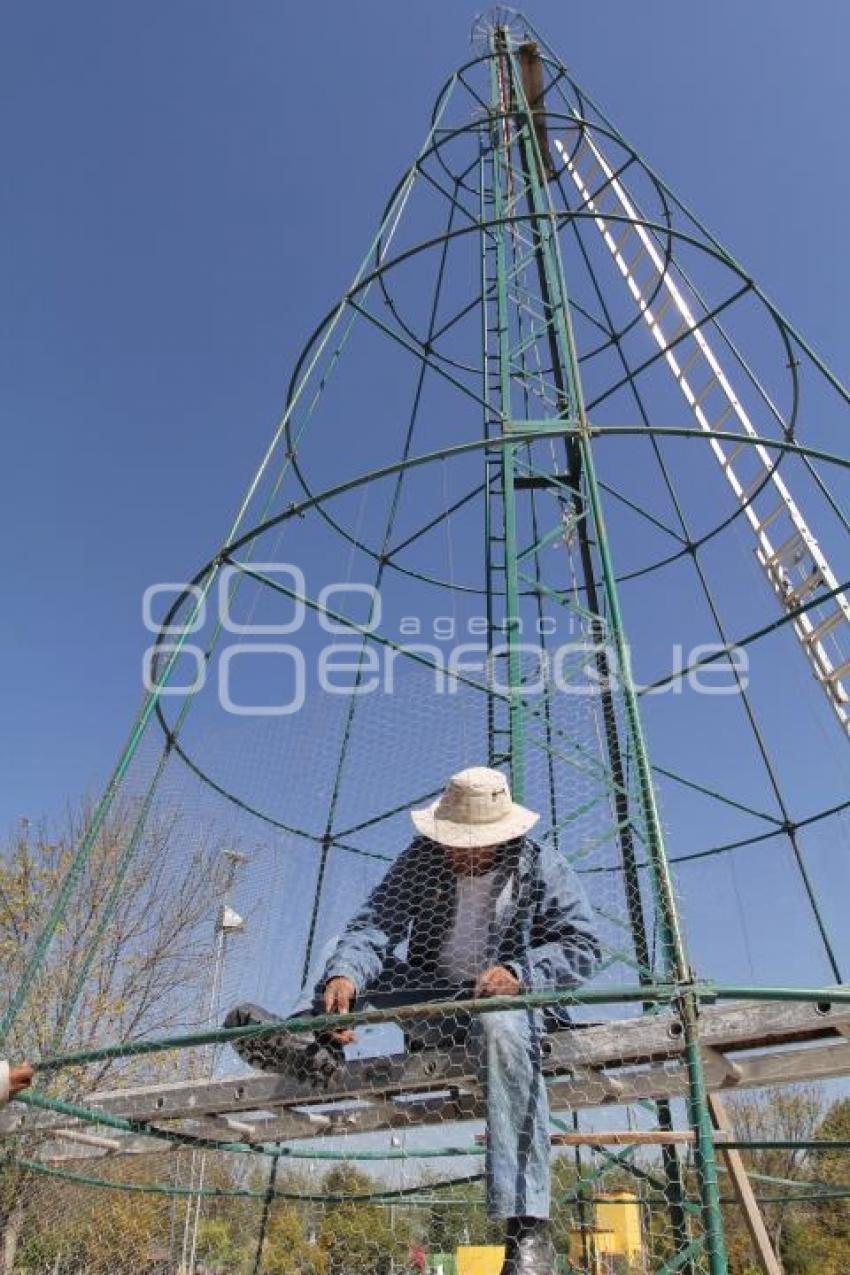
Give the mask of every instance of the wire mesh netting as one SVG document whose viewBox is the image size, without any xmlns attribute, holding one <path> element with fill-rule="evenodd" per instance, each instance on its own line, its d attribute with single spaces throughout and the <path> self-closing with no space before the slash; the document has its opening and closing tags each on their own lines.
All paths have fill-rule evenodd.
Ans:
<svg viewBox="0 0 850 1275">
<path fill-rule="evenodd" d="M 850 1006 L 843 990 L 781 993 L 778 983 L 841 984 L 841 885 L 846 884 L 848 605 L 843 591 L 848 473 L 834 443 L 847 396 L 740 269 L 645 165 L 543 44 L 498 18 L 440 95 L 425 146 L 391 198 L 371 251 L 345 297 L 312 337 L 294 370 L 283 419 L 219 552 L 189 584 L 148 590 L 144 702 L 104 797 L 58 833 L 22 826 L 0 868 L 8 1051 L 39 1064 L 33 1089 L 2 1114 L 4 1269 L 11 1272 L 455 1272 L 746 1272 L 774 1246 L 792 1270 L 827 1272 L 847 1233 L 847 1111 L 836 1079 L 826 1098 L 804 1084 L 848 1073 Z"/>
</svg>

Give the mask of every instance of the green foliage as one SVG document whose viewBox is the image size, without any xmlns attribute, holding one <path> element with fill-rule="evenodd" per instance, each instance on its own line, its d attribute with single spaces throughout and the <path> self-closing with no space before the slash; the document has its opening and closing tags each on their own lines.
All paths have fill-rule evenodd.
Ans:
<svg viewBox="0 0 850 1275">
<path fill-rule="evenodd" d="M 195 1006 L 208 966 L 214 911 L 223 870 L 219 843 L 181 816 L 150 816 L 141 835 L 134 836 L 140 810 L 131 801 L 116 803 L 96 839 L 77 888 L 70 899 L 6 1047 L 14 1059 L 37 1059 L 60 1048 L 85 1048 L 104 1040 L 126 1040 L 175 1028 Z M 39 1270 L 81 1262 L 89 1273 L 145 1270 L 154 1196 L 74 1191 L 39 1178 L 13 1181 L 7 1175 L 0 1184 L 3 1273 L 9 1275 L 25 1260 Z M 91 816 L 85 806 L 70 815 L 59 833 L 21 821 L 0 852 L 0 999 L 7 1004 L 46 920 Z M 175 1054 L 64 1070 L 49 1079 L 49 1093 L 74 1100 L 103 1085 L 174 1077 L 187 1062 Z M 21 1154 L 38 1157 L 39 1139 L 30 1136 L 18 1143 Z M 70 1192 L 79 1202 L 79 1218 L 62 1206 Z"/>
<path fill-rule="evenodd" d="M 769 1236 L 786 1275 L 846 1275 L 850 1250 L 850 1200 L 828 1197 L 825 1193 L 850 1187 L 850 1153 L 844 1150 L 807 1150 L 801 1145 L 745 1152 L 744 1160 L 759 1199 Z M 745 1138 L 785 1141 L 800 1144 L 812 1139 L 850 1139 L 850 1100 L 839 1100 L 824 1113 L 822 1091 L 809 1085 L 738 1097 L 727 1105 L 736 1133 Z M 724 1209 L 731 1275 L 760 1275 L 740 1208 L 730 1203 Z"/>
<path fill-rule="evenodd" d="M 201 1219 L 198 1230 L 197 1257 L 204 1265 L 228 1271 L 237 1271 L 244 1255 L 244 1247 L 240 1240 L 239 1232 L 225 1215 Z"/>
<path fill-rule="evenodd" d="M 327 1260 L 327 1275 L 388 1275 L 392 1269 L 406 1264 L 412 1244 L 416 1236 L 410 1217 L 401 1207 L 356 1201 L 326 1205 L 319 1229 L 318 1242 Z M 361 1195 L 375 1192 L 381 1188 L 372 1178 L 351 1166 L 341 1165 L 324 1176 L 322 1191 L 329 1195 Z"/>
<path fill-rule="evenodd" d="M 273 1209 L 263 1250 L 263 1275 L 328 1275 L 329 1267 L 325 1252 L 305 1234 L 304 1217 L 294 1205 L 279 1205 Z"/>
</svg>

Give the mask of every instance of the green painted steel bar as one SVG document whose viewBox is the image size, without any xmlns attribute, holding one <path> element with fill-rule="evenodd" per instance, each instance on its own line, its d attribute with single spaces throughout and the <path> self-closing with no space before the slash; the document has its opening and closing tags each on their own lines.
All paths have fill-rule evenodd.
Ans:
<svg viewBox="0 0 850 1275">
<path fill-rule="evenodd" d="M 615 1169 L 622 1169 L 634 1177 L 647 1182 L 655 1189 L 664 1194 L 669 1188 L 669 1182 L 660 1177 L 644 1166 L 639 1166 L 629 1163 L 639 1149 L 638 1145 L 628 1145 L 616 1151 L 612 1151 L 602 1146 L 594 1148 L 604 1163 L 600 1168 L 586 1176 L 585 1180 L 595 1184 L 607 1173 Z M 682 1197 L 681 1205 L 685 1210 L 697 1215 L 700 1211 L 700 1204 Z M 550 1115 L 550 1123 L 560 1131 L 567 1132 L 571 1129 L 566 1122 L 554 1115 Z M 560 1195 L 559 1200 L 563 1201 L 565 1197 Z"/>
<path fill-rule="evenodd" d="M 289 505 L 285 510 L 258 524 L 222 549 L 221 554 L 232 554 L 272 528 L 330 500 L 395 473 L 400 467 L 412 468 L 460 456 L 477 450 L 501 447 L 501 441 L 485 438 L 452 445 L 363 473 Z M 588 439 L 648 434 L 696 439 L 706 442 L 710 439 L 705 431 L 695 426 L 594 425 L 588 422 L 580 428 L 567 422 L 562 428 L 529 430 L 522 442 L 545 437 L 577 437 L 581 431 Z M 713 430 L 710 438 L 723 442 L 739 443 L 803 455 L 845 468 L 850 468 L 850 455 L 842 456 L 804 443 L 759 436 L 749 436 L 745 439 L 731 431 Z M 208 568 L 208 564 L 199 573 L 200 578 Z"/>
<path fill-rule="evenodd" d="M 194 1047 L 248 1037 L 272 1034 L 282 1029 L 295 1032 L 400 1021 L 419 1016 L 453 1015 L 460 1011 L 471 1013 L 495 1012 L 508 1008 L 535 1008 L 558 1004 L 595 1005 L 636 1003 L 645 999 L 665 1006 L 678 1002 L 682 989 L 674 983 L 599 987 L 585 986 L 566 991 L 526 994 L 514 997 L 495 997 L 482 1000 L 444 1001 L 380 1010 L 366 1010 L 343 1015 L 328 1015 L 286 1019 L 245 1027 L 210 1030 L 115 1044 L 43 1058 L 35 1063 L 37 1071 L 54 1071 L 120 1057 L 129 1057 Z M 718 985 L 707 982 L 688 983 L 688 989 L 705 1004 L 720 1000 L 810 1003 L 825 1006 L 850 1004 L 850 985 L 806 988 Z"/>
<path fill-rule="evenodd" d="M 578 987 L 574 989 L 541 993 L 525 993 L 512 997 L 426 1002 L 410 1006 L 358 1011 L 343 1015 L 324 1015 L 282 1019 L 244 1027 L 214 1029 L 103 1046 L 42 1059 L 34 1064 L 37 1071 L 56 1070 L 121 1057 L 132 1057 L 272 1034 L 281 1031 L 300 1032 L 405 1021 L 414 1018 L 453 1016 L 460 1012 L 478 1014 L 518 1008 L 542 1008 L 550 1005 L 607 1004 L 625 1004 L 647 999 L 668 1005 L 676 1000 L 679 990 L 674 984 L 659 984 L 649 986 Z M 711 984 L 700 985 L 705 998 L 712 1001 L 718 993 Z M 823 993 L 817 993 L 815 999 L 823 999 Z"/>
<path fill-rule="evenodd" d="M 567 299 L 565 278 L 559 250 L 557 223 L 552 203 L 542 184 L 544 165 L 530 107 L 525 97 L 521 76 L 514 66 L 514 80 L 525 118 L 523 134 L 527 166 L 535 197 L 530 210 L 538 216 L 533 225 L 541 253 L 543 280 L 552 309 L 554 330 L 553 361 L 562 367 L 561 404 L 563 413 L 586 425 L 582 385 Z M 627 904 L 640 982 L 652 982 L 650 951 L 635 858 L 628 797 L 623 808 L 618 806 L 622 831 L 620 839 Z M 662 1150 L 666 1186 L 665 1191 L 674 1237 L 680 1252 L 689 1253 L 689 1236 L 685 1205 L 686 1194 L 677 1148 L 667 1145 Z M 592 550 L 605 535 L 600 522 L 600 497 L 596 490 L 596 501 L 590 500 L 595 535 L 592 541 L 585 521 L 582 551 L 589 601 L 594 598 L 593 609 L 599 612 Z M 607 741 L 610 763 L 618 777 L 622 771 L 622 750 L 614 706 L 608 694 L 604 699 Z M 582 473 L 586 490 L 581 499 L 586 518 L 594 475 L 592 460 L 580 439 L 580 466 L 573 460 L 577 473 Z M 606 646 L 597 657 L 598 670 L 607 678 L 611 671 L 607 645 L 608 634 L 601 615 L 592 629 L 600 640 L 604 634 Z M 669 1102 L 663 1099 L 655 1105 L 660 1129 L 673 1129 L 672 1113 Z M 612 608 L 603 564 L 603 594 L 609 614 Z M 647 810 L 644 792 L 644 817 L 653 831 L 652 810 Z M 688 1257 L 682 1264 L 689 1275 L 696 1275 Z M 662 931 L 667 908 L 661 904 Z M 707 1199 L 704 1221 L 709 1225 L 708 1203 Z M 722 1238 L 722 1228 L 714 1226 L 714 1233 Z M 617 651 L 617 662 L 622 666 L 622 651 Z M 652 1003 L 643 1001 L 645 1013 Z M 634 728 L 629 720 L 626 731 Z"/>
<path fill-rule="evenodd" d="M 582 437 L 581 445 L 585 478 L 596 531 L 609 614 L 610 636 L 617 652 L 626 710 L 648 834 L 648 859 L 655 887 L 667 972 L 678 981 L 686 985 L 692 978 L 678 915 L 655 794 L 650 762 L 644 739 L 636 689 L 631 675 L 630 658 L 621 616 L 616 578 L 610 554 L 590 440 Z M 685 1032 L 687 1065 L 689 1078 L 689 1111 L 696 1138 L 696 1154 L 706 1245 L 712 1275 L 726 1275 L 728 1267 L 713 1134 L 699 1042 L 697 1015 L 698 1000 L 693 990 L 684 990 L 680 1003 L 680 1012 Z"/>
<path fill-rule="evenodd" d="M 624 629 L 617 585 L 590 439 L 582 430 L 578 437 L 586 493 L 594 525 L 597 551 L 600 560 L 610 640 L 615 649 L 628 730 L 638 778 L 665 968 L 672 979 L 684 985 L 693 980 L 677 909 L 636 692 L 630 669 L 630 654 Z M 707 1255 L 712 1275 L 726 1275 L 728 1268 L 711 1119 L 699 1045 L 696 997 L 684 989 L 678 1006 L 684 1030 L 689 1086 L 689 1112 L 696 1139 L 695 1148 Z M 525 115 L 529 146 L 534 148 L 533 162 L 529 164 L 539 218 L 540 241 L 550 295 L 554 303 L 554 320 L 571 394 L 570 411 L 583 423 L 586 419 L 577 354 L 566 299 L 567 295 L 554 210 L 547 192 L 541 190 L 539 176 L 545 170 L 532 123 L 532 114 L 523 92 L 521 77 L 515 68 L 514 81 Z M 681 1250 L 676 1269 L 690 1264 L 687 1247 Z"/>
<path fill-rule="evenodd" d="M 131 1193 L 149 1194 L 183 1198 L 224 1199 L 250 1199 L 265 1200 L 268 1189 L 167 1186 L 161 1183 L 120 1181 L 78 1173 L 26 1157 L 6 1156 L 0 1158 L 0 1167 L 7 1166 L 80 1185 Z M 406 1204 L 416 1203 L 421 1184 L 411 1187 L 373 1192 L 345 1194 L 339 1193 L 304 1193 L 275 1189 L 273 1199 L 296 1203 L 317 1204 L 383 1203 L 404 1200 Z M 428 1183 L 426 1188 L 433 1193 L 483 1181 L 483 1174 L 476 1173 Z M 453 1202 L 437 1197 L 428 1203 L 448 1204 Z M 459 1205 L 469 1205 L 469 1200 L 458 1200 Z"/>
<path fill-rule="evenodd" d="M 0 1045 L 5 1041 L 31 990 L 32 986 L 85 868 L 116 795 L 134 757 L 184 646 L 193 623 L 201 613 L 220 566 L 220 559 L 214 559 L 208 568 L 206 577 L 199 587 L 188 623 L 179 634 L 156 685 L 146 694 L 115 767 L 95 808 L 89 825 L 65 877 L 0 1022 Z M 230 543 L 237 535 L 255 494 L 281 442 L 293 413 L 347 305 L 348 292 L 333 314 L 278 425 L 231 524 L 225 540 Z M 356 274 L 350 292 L 362 282 L 388 227 L 391 239 L 414 182 L 421 157 L 429 150 L 457 78 L 452 76 L 440 97 L 429 132 L 419 153 L 389 204 L 373 241 Z"/>
<path fill-rule="evenodd" d="M 694 1258 L 699 1256 L 705 1246 L 704 1237 L 700 1236 L 693 1240 L 684 1248 L 658 1268 L 656 1275 L 673 1275 L 677 1272 L 682 1271 Z"/>
<path fill-rule="evenodd" d="M 361 701 L 358 692 L 362 682 L 370 640 L 368 631 L 364 631 L 361 638 L 355 674 L 354 693 L 350 695 L 340 742 L 327 810 L 316 882 L 314 890 L 301 973 L 301 989 L 306 988 L 309 978 L 331 851 L 335 844 L 334 827 L 344 777 L 349 760 L 350 745 L 356 717 Z M 375 567 L 368 630 L 374 626 L 374 597 L 379 595 L 388 562 L 389 545 L 395 528 L 401 494 L 408 470 L 401 467 L 396 474 L 385 523 L 382 550 Z M 432 340 L 445 277 L 449 237 L 453 225 L 455 209 L 453 204 L 450 208 L 431 302 L 427 338 L 429 345 Z M 409 457 L 419 416 L 428 363 L 423 360 L 419 365 L 416 384 L 401 453 L 402 462 Z M 254 1275 L 260 1275 L 264 1238 L 269 1218 L 269 1206 L 264 1211 L 258 1244 Z M 272 1188 L 277 1170 L 275 1165 L 270 1180 Z"/>
<path fill-rule="evenodd" d="M 508 647 L 508 670 L 511 784 L 514 797 L 521 802 L 525 799 L 525 758 L 524 715 L 521 690 L 522 674 L 520 654 L 516 646 L 520 628 L 515 475 L 516 445 L 507 438 L 512 411 L 511 396 L 511 351 L 505 228 L 500 224 L 495 232 L 496 244 L 496 280 L 499 369 L 500 419 L 504 440 L 501 452 L 501 482 L 504 540 L 505 602 L 504 628 Z M 490 61 L 491 105 L 494 117 L 491 123 L 492 195 L 495 219 L 500 223 L 505 210 L 505 184 L 509 182 L 511 172 L 506 133 L 507 123 L 497 117 L 504 109 L 504 88 L 500 73 L 500 55 L 496 45 L 497 33 L 493 32 L 493 56 Z"/>
<path fill-rule="evenodd" d="M 703 785 L 692 779 L 657 763 L 653 763 L 652 768 L 655 773 L 662 775 L 690 789 L 698 792 L 734 809 L 744 812 L 782 829 L 783 821 L 768 813 L 757 809 L 742 801 L 731 798 L 719 791 Z"/>
<path fill-rule="evenodd" d="M 258 1231 L 252 1275 L 260 1275 L 262 1268 L 267 1230 L 275 1195 L 275 1190 L 280 1161 L 280 1156 L 275 1156 L 272 1160 L 269 1172 L 269 1178 L 264 1197 L 260 1227 Z"/>
<path fill-rule="evenodd" d="M 749 1000 L 825 1004 L 850 1004 L 850 984 L 844 984 L 813 988 L 777 987 L 761 987 L 746 985 L 719 985 L 714 988 L 712 995 L 715 1000 Z"/>
<path fill-rule="evenodd" d="M 496 478 L 494 463 L 485 450 L 482 455 L 484 475 L 484 568 L 487 668 L 492 669 L 494 665 L 495 614 L 494 607 L 496 567 L 493 558 L 495 547 L 493 524 L 494 489 Z M 495 412 L 491 405 L 490 366 L 490 341 L 488 299 L 495 290 L 488 277 L 488 239 L 486 233 L 480 236 L 480 302 L 482 365 L 482 442 L 489 442 Z M 489 693 L 486 698 L 487 764 L 492 767 L 496 765 L 497 702 Z M 481 227 L 485 226 L 487 220 L 486 197 L 487 186 L 485 149 L 482 143 L 478 166 L 479 178 L 479 214 Z"/>
<path fill-rule="evenodd" d="M 778 306 L 772 302 L 761 288 L 753 283 L 754 290 L 769 310 L 784 326 L 812 362 L 845 402 L 850 403 L 850 390 L 835 375 L 819 354 L 786 317 Z M 723 259 L 743 273 L 743 269 L 728 250 L 664 180 L 646 161 L 642 160 L 643 167 L 664 193 L 706 237 Z M 589 103 L 610 132 L 627 150 L 634 153 L 634 149 L 596 101 L 566 70 L 554 54 L 548 42 L 538 34 L 529 20 L 522 14 L 522 22 L 541 44 L 546 47 L 569 83 Z"/>
<path fill-rule="evenodd" d="M 217 573 L 217 567 L 211 567 L 199 589 L 188 624 L 178 636 L 160 677 L 155 686 L 145 697 L 115 768 L 95 809 L 88 827 L 65 876 L 28 960 L 18 980 L 0 1023 L 0 1045 L 4 1042 L 26 1000 L 82 876 L 116 795 L 135 755 L 165 686 L 173 671 L 194 620 L 199 616 Z"/>
</svg>

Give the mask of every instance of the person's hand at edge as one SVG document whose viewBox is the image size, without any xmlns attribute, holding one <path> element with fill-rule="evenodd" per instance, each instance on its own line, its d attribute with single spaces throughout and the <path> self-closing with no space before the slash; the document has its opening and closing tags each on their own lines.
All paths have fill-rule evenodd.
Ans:
<svg viewBox="0 0 850 1275">
<path fill-rule="evenodd" d="M 336 976 L 329 979 L 322 990 L 325 1012 L 329 1014 L 342 1014 L 350 1012 L 353 1003 L 357 995 L 356 987 L 350 979 L 344 976 Z M 336 1044 L 345 1045 L 350 1044 L 356 1041 L 356 1035 L 352 1028 L 342 1028 L 329 1032 L 331 1038 Z"/>
<path fill-rule="evenodd" d="M 10 1067 L 10 1072 L 9 1087 L 10 1097 L 14 1097 L 23 1090 L 29 1088 L 32 1082 L 34 1075 L 34 1067 L 29 1063 L 25 1063 Z"/>
<path fill-rule="evenodd" d="M 521 983 L 514 973 L 503 965 L 496 965 L 484 970 L 478 977 L 475 987 L 475 997 L 480 998 L 494 996 L 514 996 L 521 993 Z"/>
</svg>

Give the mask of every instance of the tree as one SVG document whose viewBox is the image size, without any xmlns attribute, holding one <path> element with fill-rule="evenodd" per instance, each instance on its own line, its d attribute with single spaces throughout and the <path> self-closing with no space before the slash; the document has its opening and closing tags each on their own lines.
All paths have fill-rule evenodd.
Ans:
<svg viewBox="0 0 850 1275">
<path fill-rule="evenodd" d="M 763 1140 L 792 1143 L 791 1147 L 781 1147 L 743 1152 L 743 1159 L 748 1172 L 755 1175 L 753 1184 L 757 1195 L 780 1195 L 786 1198 L 794 1189 L 761 1189 L 760 1177 L 779 1179 L 785 1183 L 805 1182 L 809 1175 L 809 1163 L 805 1143 L 813 1137 L 824 1108 L 823 1092 L 815 1086 L 801 1085 L 738 1095 L 728 1101 L 727 1108 L 736 1136 L 749 1140 Z M 751 1243 L 739 1207 L 729 1204 L 724 1211 L 730 1257 L 730 1267 L 734 1275 L 749 1275 L 757 1270 L 753 1259 Z M 762 1211 L 775 1253 L 782 1259 L 785 1250 L 786 1230 L 794 1206 L 785 1199 L 775 1202 L 763 1202 Z"/>
<path fill-rule="evenodd" d="M 813 1150 L 807 1158 L 807 1173 L 812 1191 L 817 1191 L 822 1198 L 795 1209 L 787 1224 L 783 1255 L 787 1275 L 845 1275 L 850 1251 L 850 1201 L 840 1195 L 850 1187 L 850 1155 L 845 1148 Z M 821 1141 L 850 1141 L 850 1100 L 844 1099 L 833 1104 L 815 1129 L 815 1137 Z"/>
<path fill-rule="evenodd" d="M 18 1250 L 19 1270 L 55 1272 L 59 1275 L 72 1275 L 85 1271 L 87 1275 L 138 1275 L 153 1270 L 153 1254 L 155 1245 L 167 1231 L 168 1200 L 159 1194 L 83 1186 L 46 1178 L 40 1180 L 37 1193 L 32 1196 L 27 1225 Z M 150 1165 L 126 1162 L 115 1166 L 112 1175 L 116 1181 L 139 1181 L 152 1172 Z"/>
<path fill-rule="evenodd" d="M 105 1040 L 127 1042 L 168 1031 L 190 1018 L 209 966 L 214 910 L 223 882 L 222 846 L 186 817 L 156 809 L 139 828 L 140 804 L 127 800 L 113 808 L 99 835 L 17 1020 L 9 1046 L 15 1057 L 39 1058 L 60 1048 L 85 1049 Z M 0 996 L 9 1001 L 91 817 L 86 807 L 70 815 L 58 835 L 22 820 L 0 854 Z M 10 1169 L 0 1185 L 3 1233 L 2 1270 L 6 1275 L 14 1269 L 17 1246 L 23 1233 L 35 1244 L 41 1231 L 56 1229 L 56 1195 Z M 183 1064 L 173 1053 L 62 1071 L 50 1082 L 53 1094 L 78 1099 L 120 1075 L 121 1083 L 175 1075 Z M 127 1250 L 116 1228 L 112 1270 L 119 1270 Z M 37 1152 L 39 1139 L 33 1134 L 21 1144 L 22 1154 Z M 122 870 L 127 849 L 135 839 L 134 852 Z M 137 1209 L 131 1220 L 144 1218 L 144 1209 Z M 110 1241 L 109 1225 L 103 1230 L 104 1244 Z"/>
<path fill-rule="evenodd" d="M 406 1264 L 415 1237 L 415 1232 L 407 1215 L 386 1205 L 355 1198 L 349 1201 L 343 1198 L 342 1202 L 327 1203 L 319 1228 L 318 1244 L 326 1259 L 328 1275 L 389 1275 L 390 1271 Z M 372 1195 L 380 1193 L 381 1185 L 364 1173 L 348 1165 L 342 1165 L 328 1172 L 322 1180 L 323 1194 L 340 1197 Z"/>
<path fill-rule="evenodd" d="M 264 1245 L 262 1269 L 265 1275 L 328 1275 L 328 1260 L 325 1251 L 307 1237 L 302 1217 L 292 1204 L 277 1205 L 273 1211 Z"/>
<path fill-rule="evenodd" d="M 430 1248 L 436 1252 L 452 1252 L 461 1244 L 485 1245 L 503 1243 L 503 1224 L 488 1220 L 481 1196 L 481 1189 L 471 1184 L 458 1186 L 439 1191 L 439 1202 L 431 1205 L 428 1212 L 428 1237 Z"/>
<path fill-rule="evenodd" d="M 237 1234 L 230 1218 L 224 1215 L 202 1218 L 198 1230 L 197 1257 L 204 1267 L 229 1272 L 240 1269 L 245 1252 L 245 1247 L 237 1238 Z M 273 1268 L 267 1264 L 265 1269 L 270 1272 Z"/>
</svg>

